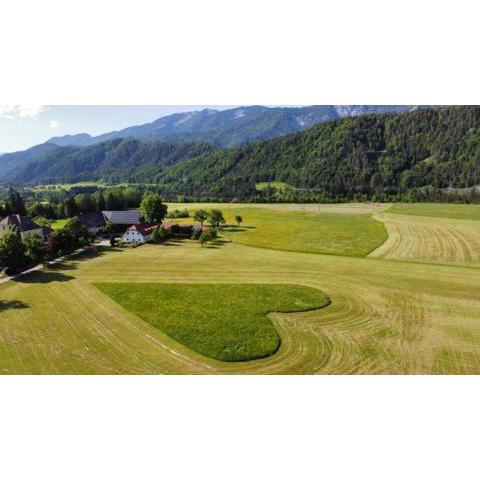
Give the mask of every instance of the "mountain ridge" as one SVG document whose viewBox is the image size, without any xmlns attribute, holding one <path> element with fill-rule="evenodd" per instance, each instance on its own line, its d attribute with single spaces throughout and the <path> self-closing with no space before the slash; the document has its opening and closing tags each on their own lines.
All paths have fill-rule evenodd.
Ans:
<svg viewBox="0 0 480 480">
<path fill-rule="evenodd" d="M 371 113 L 400 112 L 422 107 L 413 105 L 317 105 L 302 107 L 268 107 L 257 105 L 252 105 L 223 110 L 205 109 L 188 112 L 177 113 L 162 117 L 151 122 L 94 136 L 84 133 L 51 138 L 46 142 L 62 146 L 88 146 L 117 138 L 134 138 L 146 141 L 159 141 L 171 143 L 205 141 L 214 145 L 228 148 L 255 141 L 260 141 L 307 129 L 318 123 L 344 117 Z"/>
</svg>

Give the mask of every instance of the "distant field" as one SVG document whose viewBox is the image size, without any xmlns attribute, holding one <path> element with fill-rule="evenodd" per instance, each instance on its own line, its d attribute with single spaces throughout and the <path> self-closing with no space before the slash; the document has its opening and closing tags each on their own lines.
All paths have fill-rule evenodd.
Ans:
<svg viewBox="0 0 480 480">
<path fill-rule="evenodd" d="M 445 204 L 425 203 L 411 203 L 403 204 L 400 203 L 394 204 L 386 211 L 393 214 L 414 215 L 442 218 L 446 218 L 470 220 L 480 220 L 480 205 Z"/>
<path fill-rule="evenodd" d="M 282 191 L 288 188 L 294 188 L 283 182 L 260 182 L 256 184 L 256 187 L 257 191 L 262 191 L 270 187 L 280 191 Z"/>
<path fill-rule="evenodd" d="M 229 204 L 220 207 L 224 213 L 228 224 L 235 225 L 235 215 L 240 214 L 243 219 L 243 223 L 239 228 L 235 226 L 223 229 L 222 233 L 234 242 L 259 247 L 290 251 L 357 256 L 364 256 L 382 244 L 388 237 L 383 223 L 372 219 L 370 215 L 364 214 L 355 214 L 335 213 L 330 209 L 327 214 L 308 210 L 295 210 L 291 208 L 273 210 L 259 206 L 234 206 Z M 182 208 L 187 208 L 192 215 L 197 209 L 205 207 L 192 204 L 185 204 Z M 191 217 L 182 221 L 192 221 Z"/>
<path fill-rule="evenodd" d="M 39 191 L 56 190 L 70 190 L 71 188 L 78 187 L 101 186 L 105 186 L 105 184 L 98 182 L 86 181 L 84 182 L 71 183 L 61 184 L 39 185 L 32 189 Z"/>
<path fill-rule="evenodd" d="M 274 354 L 280 344 L 280 338 L 267 315 L 271 312 L 290 312 L 310 310 L 325 307 L 329 302 L 329 298 L 317 290 L 293 285 L 195 284 L 197 285 L 155 283 L 151 284 L 99 283 L 97 287 L 125 308 L 181 343 L 206 356 L 225 361 L 242 361 L 265 357 Z"/>
</svg>

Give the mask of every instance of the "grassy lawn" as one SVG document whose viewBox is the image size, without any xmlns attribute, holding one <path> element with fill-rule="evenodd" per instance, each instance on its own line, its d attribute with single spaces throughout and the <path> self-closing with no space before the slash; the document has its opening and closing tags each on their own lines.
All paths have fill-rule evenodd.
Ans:
<svg viewBox="0 0 480 480">
<path fill-rule="evenodd" d="M 397 214 L 412 215 L 433 217 L 440 218 L 447 218 L 469 220 L 480 220 L 480 205 L 445 204 L 427 203 L 404 203 L 406 204 L 399 203 L 393 205 L 388 209 L 388 213 Z"/>
<path fill-rule="evenodd" d="M 292 285 L 196 284 L 198 285 L 176 284 L 149 284 L 101 283 L 96 285 L 99 289 L 127 309 L 181 343 L 206 356 L 222 361 L 243 361 L 266 357 L 276 352 L 280 344 L 280 338 L 267 315 L 271 312 L 287 312 L 302 311 L 321 308 L 329 303 L 328 297 L 318 290 Z"/>
<path fill-rule="evenodd" d="M 54 221 L 53 222 L 51 226 L 54 230 L 58 230 L 64 228 L 69 219 L 67 218 L 65 219 L 57 219 Z"/>
<path fill-rule="evenodd" d="M 363 257 L 381 245 L 387 239 L 387 233 L 382 222 L 375 220 L 368 214 L 345 213 L 305 211 L 296 211 L 292 209 L 274 210 L 257 206 L 253 207 L 244 206 L 220 205 L 227 222 L 231 226 L 221 230 L 223 234 L 233 241 L 244 245 L 281 250 L 308 253 L 330 254 Z M 187 203 L 183 208 L 187 208 L 192 216 L 197 209 L 205 207 Z M 235 225 L 235 218 L 237 214 L 242 216 L 244 222 L 238 229 Z M 185 222 L 193 222 L 192 218 L 179 220 Z"/>
</svg>

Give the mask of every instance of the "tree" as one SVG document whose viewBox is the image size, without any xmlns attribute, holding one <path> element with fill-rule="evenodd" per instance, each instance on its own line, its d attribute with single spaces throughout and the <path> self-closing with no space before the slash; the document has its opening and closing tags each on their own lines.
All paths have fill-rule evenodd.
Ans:
<svg viewBox="0 0 480 480">
<path fill-rule="evenodd" d="M 222 212 L 218 209 L 212 209 L 209 214 L 208 217 L 210 224 L 218 228 L 220 224 L 224 224 L 225 220 Z"/>
<path fill-rule="evenodd" d="M 66 217 L 71 218 L 75 216 L 78 212 L 78 210 L 76 202 L 74 198 L 73 197 L 69 197 L 64 203 L 64 210 Z"/>
<path fill-rule="evenodd" d="M 210 240 L 210 236 L 207 229 L 207 231 L 205 231 L 200 235 L 199 240 L 202 246 L 203 246 Z"/>
<path fill-rule="evenodd" d="M 34 219 L 34 221 L 37 225 L 46 227 L 50 227 L 52 225 L 53 221 L 43 216 L 36 216 Z"/>
<path fill-rule="evenodd" d="M 96 203 L 97 211 L 102 211 L 106 209 L 106 205 L 104 196 L 102 192 L 103 191 L 99 191 Z"/>
<path fill-rule="evenodd" d="M 197 210 L 194 215 L 194 220 L 198 222 L 200 222 L 202 230 L 203 230 L 203 226 L 205 222 L 209 217 L 209 215 L 207 211 L 202 209 L 198 210 Z"/>
<path fill-rule="evenodd" d="M 23 241 L 25 248 L 25 252 L 27 256 L 32 263 L 37 264 L 43 261 L 45 256 L 46 251 L 41 238 L 37 235 L 28 235 Z"/>
<path fill-rule="evenodd" d="M 115 194 L 114 192 L 110 191 L 107 193 L 106 200 L 106 209 L 109 210 L 118 210 L 123 209 L 123 207 L 122 203 L 119 199 Z"/>
<path fill-rule="evenodd" d="M 146 221 L 152 223 L 161 223 L 165 217 L 167 213 L 167 205 L 163 204 L 160 195 L 153 193 L 146 193 L 144 196 L 140 206 L 140 209 L 145 220 Z"/>
<path fill-rule="evenodd" d="M 46 215 L 46 209 L 45 209 L 43 204 L 37 201 L 32 203 L 27 207 L 27 209 L 28 215 L 33 218 L 36 217 L 45 217 Z"/>
<path fill-rule="evenodd" d="M 74 217 L 67 222 L 63 230 L 70 236 L 71 240 L 72 247 L 76 247 L 86 245 L 90 242 L 91 238 L 90 234 L 84 224 L 80 221 L 78 217 Z"/>
<path fill-rule="evenodd" d="M 216 228 L 209 228 L 209 229 L 205 231 L 200 235 L 199 240 L 202 246 L 203 246 L 209 241 L 211 241 L 218 237 L 218 232 Z"/>
<path fill-rule="evenodd" d="M 241 226 L 239 225 L 243 222 L 243 218 L 240 215 L 236 215 L 235 218 L 235 220 L 238 226 Z"/>
<path fill-rule="evenodd" d="M 0 238 L 0 265 L 9 269 L 15 271 L 27 264 L 28 259 L 25 252 L 25 246 L 18 231 L 14 230 L 7 233 Z"/>
<path fill-rule="evenodd" d="M 80 194 L 75 196 L 75 202 L 80 213 L 88 213 L 96 210 L 96 202 L 94 197 L 88 194 Z"/>
<path fill-rule="evenodd" d="M 9 190 L 7 204 L 7 210 L 12 214 L 16 214 L 24 216 L 27 214 L 24 201 L 20 193 L 15 190 L 11 188 Z"/>
</svg>

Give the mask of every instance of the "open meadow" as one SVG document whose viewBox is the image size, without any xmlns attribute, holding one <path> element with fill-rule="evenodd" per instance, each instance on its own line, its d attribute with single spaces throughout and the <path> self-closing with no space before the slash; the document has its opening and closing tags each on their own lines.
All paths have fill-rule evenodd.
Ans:
<svg viewBox="0 0 480 480">
<path fill-rule="evenodd" d="M 155 374 L 160 373 L 187 374 L 480 374 L 480 224 L 469 206 L 455 206 L 455 218 L 442 215 L 443 205 L 426 205 L 417 215 L 411 206 L 371 204 L 313 205 L 223 205 L 213 205 L 223 211 L 229 224 L 219 240 L 202 247 L 197 241 L 185 240 L 125 249 L 106 247 L 95 254 L 73 258 L 52 268 L 0 285 L 0 374 Z M 169 205 L 169 209 L 187 207 L 191 213 L 212 204 Z M 234 225 L 235 214 L 244 217 L 238 229 Z"/>
</svg>

